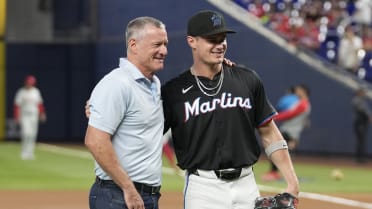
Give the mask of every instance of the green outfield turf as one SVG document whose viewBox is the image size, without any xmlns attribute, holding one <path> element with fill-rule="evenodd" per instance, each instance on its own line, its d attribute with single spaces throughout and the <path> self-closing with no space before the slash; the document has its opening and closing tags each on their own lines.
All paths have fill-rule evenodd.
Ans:
<svg viewBox="0 0 372 209">
<path fill-rule="evenodd" d="M 89 153 L 83 148 L 62 148 L 58 146 L 38 145 L 36 151 L 36 160 L 30 161 L 24 161 L 19 158 L 20 147 L 18 143 L 10 143 L 2 142 L 0 145 L 0 190 L 88 190 L 91 185 L 94 178 L 93 169 L 93 161 Z M 353 168 L 346 166 L 337 166 L 344 174 L 344 178 L 340 181 L 336 181 L 330 177 L 330 173 L 336 167 L 312 164 L 295 163 L 295 167 L 301 182 L 301 191 L 327 193 L 341 193 L 372 192 L 372 188 L 369 182 L 372 175 L 372 169 Z M 176 174 L 173 174 L 169 168 L 164 168 L 162 191 L 182 191 L 184 182 L 182 177 Z M 284 188 L 285 184 L 281 181 L 272 183 L 266 183 L 261 181 L 259 177 L 268 169 L 269 165 L 265 160 L 257 164 L 254 169 L 255 171 L 257 182 L 261 185 Z M 167 163 L 164 159 L 164 166 L 167 167 Z"/>
<path fill-rule="evenodd" d="M 20 159 L 20 146 L 16 143 L 0 143 L 0 189 L 4 190 L 7 189 L 15 190 L 32 189 L 42 190 L 51 189 L 61 189 L 84 190 L 89 187 L 94 178 L 93 171 L 93 167 L 94 165 L 92 159 L 88 157 L 80 157 L 76 155 L 57 153 L 48 148 L 42 149 L 38 147 L 36 148 L 36 160 L 25 161 Z"/>
<path fill-rule="evenodd" d="M 326 193 L 368 193 L 372 192 L 371 181 L 370 179 L 372 175 L 372 169 L 355 168 L 348 166 L 329 166 L 314 164 L 295 163 L 294 165 L 299 178 L 300 182 L 301 191 L 309 192 Z M 264 174 L 269 168 L 269 164 L 266 162 L 259 162 L 255 167 L 256 178 L 259 185 L 260 184 L 270 186 L 284 188 L 286 184 L 282 181 L 267 183 L 261 181 L 260 176 Z M 335 169 L 341 170 L 344 176 L 342 180 L 336 180 L 331 177 L 331 172 Z"/>
</svg>

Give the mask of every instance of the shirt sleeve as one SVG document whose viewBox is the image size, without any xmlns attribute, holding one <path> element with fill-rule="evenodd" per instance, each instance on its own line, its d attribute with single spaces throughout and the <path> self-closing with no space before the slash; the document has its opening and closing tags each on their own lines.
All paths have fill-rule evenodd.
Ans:
<svg viewBox="0 0 372 209">
<path fill-rule="evenodd" d="M 120 81 L 116 79 L 102 79 L 97 85 L 94 89 L 89 100 L 90 111 L 91 113 L 88 124 L 98 129 L 113 135 L 115 131 L 121 122 L 124 117 L 125 113 L 127 109 L 128 91 L 125 91 L 125 85 Z"/>
<path fill-rule="evenodd" d="M 290 119 L 299 115 L 306 111 L 309 107 L 309 103 L 305 100 L 301 100 L 295 107 L 285 111 L 279 112 L 279 114 L 275 116 L 275 120 L 281 121 Z"/>
<path fill-rule="evenodd" d="M 259 127 L 264 125 L 272 120 L 273 118 L 277 113 L 276 111 L 268 99 L 265 92 L 264 86 L 262 81 L 259 77 L 257 73 L 253 72 L 254 78 L 255 76 L 256 84 L 254 94 L 254 104 L 256 108 L 255 115 L 256 127 Z"/>
<path fill-rule="evenodd" d="M 43 104 L 43 100 L 40 90 L 36 88 L 38 97 L 38 104 Z"/>
<path fill-rule="evenodd" d="M 21 104 L 21 102 L 22 98 L 21 100 L 22 91 L 20 88 L 16 93 L 14 101 L 14 104 L 20 106 Z"/>
</svg>

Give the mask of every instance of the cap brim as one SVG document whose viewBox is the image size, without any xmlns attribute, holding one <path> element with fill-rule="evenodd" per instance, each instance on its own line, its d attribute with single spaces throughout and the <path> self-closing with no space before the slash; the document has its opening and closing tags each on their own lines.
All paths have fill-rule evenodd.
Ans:
<svg viewBox="0 0 372 209">
<path fill-rule="evenodd" d="M 211 32 L 200 35 L 201 36 L 207 36 L 223 33 L 235 33 L 237 32 L 229 29 L 222 28 L 224 29 L 214 30 L 216 31 L 211 31 Z"/>
</svg>

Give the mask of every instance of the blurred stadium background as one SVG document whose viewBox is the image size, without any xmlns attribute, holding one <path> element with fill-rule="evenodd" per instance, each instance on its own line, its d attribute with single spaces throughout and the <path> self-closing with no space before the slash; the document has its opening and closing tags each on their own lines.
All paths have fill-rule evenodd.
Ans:
<svg viewBox="0 0 372 209">
<path fill-rule="evenodd" d="M 84 115 L 84 105 L 97 81 L 105 74 L 117 66 L 119 57 L 125 56 L 124 29 L 129 20 L 138 16 L 153 16 L 163 21 L 167 26 L 169 41 L 169 54 L 166 61 L 166 67 L 159 75 L 163 83 L 186 69 L 191 65 L 191 56 L 185 40 L 187 18 L 200 9 L 210 9 L 219 10 L 225 15 L 228 25 L 239 33 L 228 37 L 228 51 L 226 56 L 235 62 L 256 70 L 263 80 L 270 100 L 275 103 L 290 85 L 304 83 L 310 87 L 312 104 L 311 127 L 304 132 L 298 151 L 300 153 L 335 155 L 353 155 L 355 143 L 352 127 L 352 111 L 350 103 L 354 90 L 361 86 L 366 86 L 370 91 L 371 87 L 369 83 L 339 70 L 334 64 L 300 48 L 295 48 L 273 32 L 261 25 L 258 20 L 233 1 L 229 0 L 189 1 L 159 0 L 155 1 L 97 0 L 0 0 L 0 139 L 4 141 L 15 141 L 19 140 L 12 116 L 13 99 L 16 91 L 22 84 L 26 74 L 34 74 L 38 79 L 38 85 L 43 95 L 48 116 L 48 122 L 41 125 L 38 138 L 39 142 L 58 143 L 83 143 L 87 121 Z M 372 140 L 368 140 L 368 154 L 372 155 Z"/>
</svg>

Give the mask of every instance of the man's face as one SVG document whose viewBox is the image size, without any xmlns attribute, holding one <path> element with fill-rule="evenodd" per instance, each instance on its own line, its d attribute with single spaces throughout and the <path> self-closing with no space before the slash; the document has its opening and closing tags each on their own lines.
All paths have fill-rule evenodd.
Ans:
<svg viewBox="0 0 372 209">
<path fill-rule="evenodd" d="M 305 89 L 299 86 L 298 85 L 295 89 L 295 93 L 298 97 L 302 99 L 307 97 L 307 93 Z"/>
<path fill-rule="evenodd" d="M 167 54 L 167 46 L 168 42 L 167 33 L 165 29 L 159 28 L 151 25 L 147 25 L 145 30 L 141 37 L 136 40 L 136 44 L 137 56 L 140 67 L 141 68 L 146 71 L 154 73 L 164 68 L 164 61 Z"/>
<path fill-rule="evenodd" d="M 204 62 L 210 64 L 219 64 L 223 62 L 223 60 L 225 53 L 227 49 L 226 33 L 219 33 L 221 34 L 209 35 L 211 36 L 197 37 L 193 37 L 195 38 L 195 42 L 194 47 L 196 50 L 196 59 L 199 59 Z"/>
</svg>

